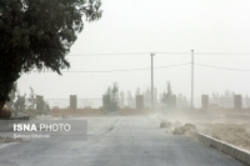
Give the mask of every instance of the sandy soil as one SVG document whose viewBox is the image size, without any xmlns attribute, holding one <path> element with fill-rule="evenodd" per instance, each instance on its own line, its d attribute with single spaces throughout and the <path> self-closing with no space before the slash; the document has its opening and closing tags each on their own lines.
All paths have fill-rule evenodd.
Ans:
<svg viewBox="0 0 250 166">
<path fill-rule="evenodd" d="M 245 123 L 240 123 L 242 124 L 236 123 L 216 123 L 210 124 L 208 123 L 198 124 L 198 131 L 222 141 L 226 142 L 241 148 L 249 151 L 250 153 L 250 133 L 248 129 L 249 129 L 249 124 Z"/>
<path fill-rule="evenodd" d="M 235 111 L 235 112 L 224 111 L 218 112 L 212 112 L 208 111 L 206 112 L 198 111 L 194 113 L 186 112 L 172 112 L 168 114 L 163 114 L 159 116 L 169 122 L 174 126 L 176 126 L 172 124 L 180 123 L 181 125 L 174 128 L 172 126 L 172 133 L 176 135 L 186 135 L 186 132 L 190 130 L 195 130 L 199 132 L 203 133 L 214 138 L 228 143 L 236 146 L 242 149 L 244 149 L 250 152 L 250 111 L 246 112 Z M 190 124 L 190 125 L 186 126 L 186 124 Z M 191 124 L 192 127 L 190 128 Z"/>
</svg>

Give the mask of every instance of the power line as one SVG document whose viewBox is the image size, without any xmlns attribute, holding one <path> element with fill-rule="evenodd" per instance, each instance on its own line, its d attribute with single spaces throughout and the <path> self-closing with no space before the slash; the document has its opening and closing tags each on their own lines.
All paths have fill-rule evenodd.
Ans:
<svg viewBox="0 0 250 166">
<path fill-rule="evenodd" d="M 107 73 L 122 72 L 127 72 L 138 71 L 149 70 L 152 68 L 136 68 L 134 69 L 127 69 L 111 70 L 107 70 L 91 71 L 60 71 L 63 73 Z M 190 63 L 189 61 L 188 63 L 176 64 L 175 65 L 163 66 L 154 67 L 154 69 L 161 69 L 175 67 L 183 66 L 191 64 Z M 42 73 L 49 73 L 53 71 L 51 71 L 42 71 Z M 32 71 L 35 72 L 39 72 L 37 71 Z"/>
<path fill-rule="evenodd" d="M 78 57 L 93 56 L 121 56 L 128 55 L 126 56 L 141 55 L 147 55 L 150 53 L 146 52 L 131 52 L 129 53 L 93 53 L 77 54 L 72 54 L 67 56 L 70 57 Z"/>
<path fill-rule="evenodd" d="M 127 69 L 109 70 L 90 71 L 60 71 L 63 73 L 109 73 L 122 72 L 126 72 L 141 71 L 150 70 L 151 68 L 149 67 L 147 68 L 141 68 Z M 194 65 L 199 66 L 212 68 L 217 69 L 227 70 L 232 71 L 246 72 L 250 72 L 250 69 L 246 69 L 232 68 L 218 66 L 203 64 L 198 63 L 194 63 Z M 188 62 L 187 63 L 175 64 L 176 65 L 162 66 L 154 67 L 155 70 L 163 69 L 168 68 L 183 66 L 192 64 L 189 62 Z M 41 71 L 41 73 L 50 73 L 54 71 L 52 71 Z M 36 70 L 35 71 L 31 71 L 30 73 L 35 72 L 40 72 Z"/>
<path fill-rule="evenodd" d="M 203 64 L 195 63 L 195 65 L 205 67 L 213 68 L 227 70 L 236 71 L 245 72 L 249 72 L 250 70 L 248 69 L 242 69 L 232 68 L 224 67 L 209 65 Z"/>
<path fill-rule="evenodd" d="M 127 69 L 109 70 L 90 71 L 60 71 L 63 73 L 107 73 L 122 72 L 126 72 L 141 71 L 150 70 L 151 68 L 149 67 L 147 68 L 141 68 Z M 227 70 L 234 71 L 246 72 L 250 72 L 250 69 L 246 69 L 232 68 L 218 66 L 203 64 L 198 63 L 194 63 L 194 65 L 199 66 L 212 68 L 217 69 Z M 156 70 L 167 68 L 183 66 L 192 64 L 189 62 L 188 62 L 187 63 L 175 64 L 176 65 L 162 66 L 154 67 L 155 71 Z M 36 72 L 45 73 L 49 73 L 54 72 L 49 70 L 47 71 L 40 71 L 34 70 L 36 71 L 31 71 L 30 73 Z"/>
<path fill-rule="evenodd" d="M 190 53 L 188 52 L 156 52 L 157 55 L 190 55 Z"/>
<path fill-rule="evenodd" d="M 196 55 L 250 55 L 250 53 L 246 53 L 238 52 L 239 53 L 236 52 L 232 53 L 228 52 L 224 52 L 223 54 L 223 52 L 219 53 L 220 52 L 215 53 L 217 52 L 212 52 L 208 53 L 202 52 L 198 53 L 200 52 L 197 52 Z"/>
<path fill-rule="evenodd" d="M 190 62 L 186 62 L 188 63 L 176 64 L 177 65 L 164 66 L 154 67 L 154 69 L 158 69 L 167 68 L 174 67 L 183 66 L 191 64 Z"/>
<path fill-rule="evenodd" d="M 63 71 L 61 72 L 76 73 L 106 73 L 121 72 L 129 72 L 138 71 L 149 70 L 152 68 L 136 68 L 134 69 L 126 69 L 114 70 L 98 71 Z M 182 63 L 184 64 L 179 64 L 166 66 L 162 66 L 154 67 L 154 69 L 162 69 L 166 68 L 175 67 L 187 65 L 191 64 L 189 63 Z"/>
<path fill-rule="evenodd" d="M 198 52 L 194 55 L 218 55 L 216 56 L 223 55 L 250 55 L 250 53 L 246 53 L 238 52 L 239 53 L 235 52 L 233 53 L 227 52 Z M 156 52 L 157 54 L 172 55 L 190 55 L 190 53 L 188 52 Z"/>
<path fill-rule="evenodd" d="M 149 52 L 126 52 L 124 53 L 119 52 L 115 53 L 93 53 L 75 54 L 71 54 L 66 57 L 88 57 L 105 56 L 132 56 L 143 55 L 147 55 L 151 53 Z M 232 53 L 228 52 L 197 52 L 196 55 L 205 55 L 210 56 L 217 55 L 215 56 L 226 55 L 234 55 L 232 56 L 241 55 L 250 55 L 250 51 L 249 53 L 235 52 Z M 190 52 L 154 52 L 155 54 L 162 55 L 190 55 Z"/>
</svg>

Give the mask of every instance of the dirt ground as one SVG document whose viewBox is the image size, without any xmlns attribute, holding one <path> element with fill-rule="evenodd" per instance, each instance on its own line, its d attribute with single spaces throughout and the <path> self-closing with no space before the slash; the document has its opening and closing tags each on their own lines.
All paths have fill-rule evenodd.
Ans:
<svg viewBox="0 0 250 166">
<path fill-rule="evenodd" d="M 173 124 L 177 122 L 182 124 L 182 127 L 176 127 L 172 129 L 172 133 L 177 135 L 182 131 L 186 132 L 185 124 L 189 124 L 195 126 L 195 130 L 199 132 L 203 133 L 214 138 L 228 143 L 250 152 L 250 111 L 239 111 L 220 111 L 219 112 L 215 111 L 214 112 L 208 111 L 197 111 L 196 113 L 184 112 L 177 112 L 165 114 L 162 117 L 168 121 Z M 186 135 L 181 133 L 180 135 Z"/>
<path fill-rule="evenodd" d="M 211 123 L 206 123 L 196 124 L 197 128 L 197 130 L 209 136 L 213 137 L 217 139 L 231 144 L 241 148 L 249 151 L 250 153 L 250 133 L 249 129 L 250 127 L 250 123 L 239 123 L 233 122 L 229 123 L 225 122 L 226 123 L 215 123 L 209 124 Z"/>
</svg>

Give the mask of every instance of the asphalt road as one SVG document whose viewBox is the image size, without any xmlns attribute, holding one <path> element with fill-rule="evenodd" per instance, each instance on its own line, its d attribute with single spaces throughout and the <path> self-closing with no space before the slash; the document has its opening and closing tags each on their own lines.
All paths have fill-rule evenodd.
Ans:
<svg viewBox="0 0 250 166">
<path fill-rule="evenodd" d="M 143 116 L 139 117 L 119 116 L 112 116 L 108 117 L 102 117 L 88 118 L 88 140 L 84 141 L 32 141 L 13 144 L 0 144 L 0 166 L 53 166 L 51 165 L 60 166 L 202 166 L 239 166 L 243 164 L 232 158 L 210 147 L 208 147 L 190 138 L 181 136 L 175 136 L 170 133 L 166 133 L 166 129 L 160 129 L 159 126 L 160 123 L 158 119 L 154 117 Z"/>
</svg>

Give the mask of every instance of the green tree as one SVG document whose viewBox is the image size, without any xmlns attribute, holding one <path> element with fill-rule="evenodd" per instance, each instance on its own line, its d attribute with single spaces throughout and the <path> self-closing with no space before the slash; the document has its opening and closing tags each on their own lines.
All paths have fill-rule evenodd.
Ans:
<svg viewBox="0 0 250 166">
<path fill-rule="evenodd" d="M 118 102 L 118 90 L 119 88 L 117 83 L 114 83 L 113 88 L 109 87 L 104 96 L 104 106 L 103 106 L 105 111 L 117 111 L 119 109 Z"/>
<path fill-rule="evenodd" d="M 125 103 L 125 93 L 122 91 L 120 92 L 119 105 L 122 109 L 123 108 Z"/>
<path fill-rule="evenodd" d="M 173 104 L 173 96 L 171 87 L 170 80 L 167 84 L 167 92 L 164 91 L 162 97 L 161 101 L 164 106 L 171 108 Z"/>
<path fill-rule="evenodd" d="M 30 94 L 28 100 L 29 104 L 28 105 L 28 110 L 30 110 L 30 111 L 35 109 L 36 101 L 36 95 L 32 87 L 30 87 Z"/>
<path fill-rule="evenodd" d="M 100 9 L 101 3 L 99 0 L 0 0 L 0 37 L 1 35 L 0 46 L 0 108 L 1 108 L 9 98 L 8 96 L 12 89 L 15 81 L 19 78 L 22 73 L 28 72 L 36 68 L 39 72 L 43 69 L 49 69 L 61 75 L 61 69 L 71 67 L 65 57 L 70 51 L 71 47 L 77 38 L 77 33 L 80 33 L 83 29 L 84 25 L 83 18 L 89 22 L 97 20 L 101 17 L 102 13 Z"/>
<path fill-rule="evenodd" d="M 10 108 L 14 107 L 15 100 L 17 96 L 17 83 L 14 83 L 13 87 L 9 95 L 9 102 L 8 100 L 7 104 L 9 107 Z"/>
<path fill-rule="evenodd" d="M 50 110 L 49 104 L 46 102 L 44 100 L 43 96 L 37 95 L 36 96 L 36 108 L 38 115 L 46 115 Z"/>
<path fill-rule="evenodd" d="M 22 95 L 18 94 L 17 97 L 17 99 L 14 104 L 15 110 L 17 112 L 23 112 L 24 111 L 26 106 L 25 103 L 26 98 L 26 94 Z"/>
<path fill-rule="evenodd" d="M 188 108 L 189 106 L 188 102 L 187 101 L 185 96 L 180 93 L 178 96 L 177 101 L 177 106 L 180 108 Z"/>
</svg>

